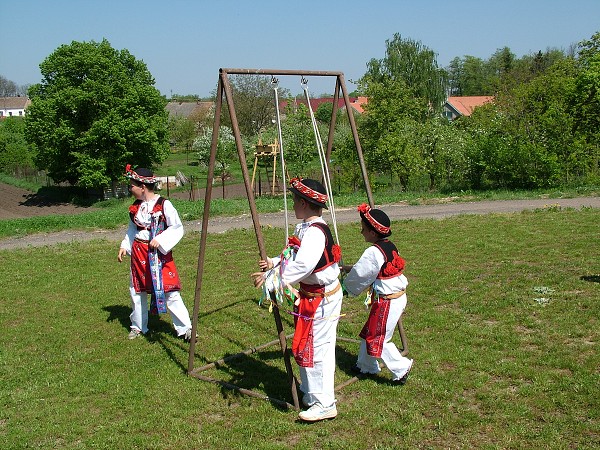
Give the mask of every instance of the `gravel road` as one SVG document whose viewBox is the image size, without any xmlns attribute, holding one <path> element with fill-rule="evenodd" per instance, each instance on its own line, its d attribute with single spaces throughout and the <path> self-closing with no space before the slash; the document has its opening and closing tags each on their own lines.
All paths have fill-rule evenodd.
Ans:
<svg viewBox="0 0 600 450">
<path fill-rule="evenodd" d="M 390 217 L 393 221 L 409 219 L 440 219 L 451 216 L 465 214 L 511 213 L 554 206 L 555 207 L 580 209 L 584 207 L 600 208 L 600 197 L 583 197 L 579 198 L 550 198 L 546 199 L 461 202 L 427 205 L 412 206 L 405 204 L 388 204 L 381 207 Z M 124 226 L 116 230 L 80 231 L 71 230 L 54 233 L 43 233 L 17 238 L 8 238 L 0 240 L 0 250 L 7 250 L 21 248 L 43 246 L 80 241 L 86 241 L 99 239 L 118 242 L 123 238 L 126 228 Z M 248 214 L 234 217 L 216 217 L 209 219 L 208 233 L 222 233 L 231 229 L 253 228 L 252 217 Z M 261 226 L 283 227 L 285 223 L 283 213 L 269 213 L 260 215 L 259 219 Z M 355 208 L 337 208 L 336 213 L 336 219 L 338 223 L 347 223 L 357 221 L 358 216 Z M 186 231 L 201 231 L 201 220 L 183 223 Z M 295 223 L 296 219 L 290 214 L 290 223 Z M 330 220 L 329 212 L 324 215 L 326 220 Z"/>
</svg>

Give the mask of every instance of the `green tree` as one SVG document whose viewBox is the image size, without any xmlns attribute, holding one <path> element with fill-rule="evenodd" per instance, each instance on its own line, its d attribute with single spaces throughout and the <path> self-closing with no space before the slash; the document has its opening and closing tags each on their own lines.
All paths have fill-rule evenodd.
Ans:
<svg viewBox="0 0 600 450">
<path fill-rule="evenodd" d="M 474 188 L 535 188 L 555 186 L 584 174 L 587 158 L 574 132 L 574 120 L 568 109 L 573 93 L 576 70 L 573 59 L 565 59 L 557 62 L 544 73 L 524 83 L 516 84 L 497 95 L 493 103 L 476 109 L 471 116 L 463 121 L 471 133 L 473 141 L 469 154 L 471 180 Z"/>
<path fill-rule="evenodd" d="M 329 102 L 325 102 L 320 104 L 316 111 L 314 113 L 316 119 L 320 122 L 326 124 L 330 123 L 333 110 L 333 103 Z M 339 114 L 339 108 L 338 111 Z"/>
<path fill-rule="evenodd" d="M 240 132 L 246 136 L 254 136 L 260 133 L 264 129 L 270 127 L 276 115 L 273 84 L 271 82 L 271 78 L 263 75 L 234 75 L 230 77 L 231 86 L 233 93 L 233 100 Z M 231 125 L 227 104 L 224 104 L 223 124 Z M 278 87 L 278 95 L 280 99 L 284 98 L 288 96 L 288 90 L 284 88 Z"/>
<path fill-rule="evenodd" d="M 33 168 L 34 164 L 33 160 L 35 156 L 35 152 L 31 145 L 26 142 L 25 135 L 24 119 L 19 117 L 9 117 L 0 122 L 0 171 L 8 174 L 17 175 L 24 170 Z"/>
<path fill-rule="evenodd" d="M 438 67 L 436 55 L 432 50 L 425 46 L 421 42 L 402 38 L 400 34 L 396 33 L 391 40 L 386 40 L 386 56 L 381 59 L 371 59 L 367 65 L 367 71 L 359 83 L 363 85 L 373 82 L 377 83 L 402 80 L 413 96 L 422 100 L 427 106 L 426 112 L 431 116 L 436 116 L 441 110 L 446 98 L 446 93 L 448 74 L 443 68 Z"/>
<path fill-rule="evenodd" d="M 415 146 L 414 133 L 419 123 L 424 123 L 429 115 L 426 100 L 415 97 L 402 78 L 377 81 L 369 80 L 364 88 L 365 95 L 369 98 L 369 102 L 361 119 L 357 124 L 366 164 L 371 171 L 397 175 L 403 189 L 407 189 L 410 178 L 423 170 L 423 162 L 418 158 L 419 153 Z"/>
<path fill-rule="evenodd" d="M 600 87 L 600 32 L 596 32 L 589 40 L 585 40 L 579 43 L 578 61 L 580 69 L 575 80 L 575 90 L 573 98 L 572 111 L 575 118 L 575 127 L 577 133 L 585 144 L 589 157 L 591 174 L 597 177 L 600 169 Z"/>
<path fill-rule="evenodd" d="M 69 45 L 62 45 L 41 63 L 42 82 L 31 87 L 29 92 L 32 102 L 26 117 L 27 138 L 38 148 L 36 163 L 39 168 L 47 170 L 49 176 L 56 182 L 67 182 L 84 187 L 104 187 L 121 177 L 126 163 L 148 167 L 161 163 L 169 154 L 167 123 L 166 101 L 154 86 L 154 80 L 144 63 L 137 59 L 126 50 L 114 50 L 106 39 L 101 42 L 73 42 Z"/>
<path fill-rule="evenodd" d="M 196 136 L 196 126 L 193 121 L 185 117 L 169 117 L 168 121 L 168 125 L 170 140 L 172 144 L 178 147 L 183 147 L 187 153 L 191 149 L 194 139 Z"/>
<path fill-rule="evenodd" d="M 225 182 L 230 174 L 229 169 L 237 154 L 237 150 L 235 140 L 232 129 L 227 126 L 220 126 L 215 159 L 215 171 L 218 173 L 221 180 L 223 198 L 225 198 Z M 212 130 L 205 129 L 203 133 L 194 140 L 192 148 L 201 164 L 208 167 L 210 160 L 210 153 L 212 142 Z"/>
</svg>

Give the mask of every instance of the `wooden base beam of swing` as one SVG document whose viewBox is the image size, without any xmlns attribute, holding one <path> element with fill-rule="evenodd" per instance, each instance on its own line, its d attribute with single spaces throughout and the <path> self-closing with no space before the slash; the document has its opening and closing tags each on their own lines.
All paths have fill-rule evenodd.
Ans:
<svg viewBox="0 0 600 450">
<path fill-rule="evenodd" d="M 249 396 L 265 400 L 288 409 L 292 409 L 299 410 L 299 405 L 294 405 L 282 400 L 267 396 L 261 393 L 240 387 L 234 384 L 230 383 L 200 374 L 202 372 L 211 369 L 218 368 L 227 364 L 227 362 L 241 357 L 250 355 L 281 342 L 277 339 L 266 343 L 226 357 L 219 360 L 194 369 L 188 374 L 200 380 L 210 382 L 221 386 L 227 389 L 236 391 Z M 286 336 L 286 339 L 290 339 L 294 334 Z"/>
</svg>

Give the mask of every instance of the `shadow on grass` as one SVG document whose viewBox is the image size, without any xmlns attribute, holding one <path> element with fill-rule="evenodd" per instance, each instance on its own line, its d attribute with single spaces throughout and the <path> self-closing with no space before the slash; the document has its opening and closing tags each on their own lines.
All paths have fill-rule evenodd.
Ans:
<svg viewBox="0 0 600 450">
<path fill-rule="evenodd" d="M 598 283 L 600 283 L 600 275 L 585 275 L 580 277 L 581 280 L 584 281 Z"/>
<path fill-rule="evenodd" d="M 103 310 L 108 312 L 109 314 L 106 320 L 107 322 L 111 322 L 118 321 L 128 332 L 131 324 L 130 317 L 131 309 L 123 305 L 112 305 L 103 307 Z"/>
<path fill-rule="evenodd" d="M 187 344 L 180 338 L 175 337 L 174 330 L 170 322 L 161 320 L 160 316 L 149 314 L 148 319 L 148 324 L 149 332 L 144 336 L 149 342 L 161 345 L 171 360 L 177 364 L 181 368 L 184 373 L 187 373 L 187 366 L 184 365 L 172 349 L 172 340 L 176 339 L 183 351 L 188 351 Z M 123 305 L 112 305 L 103 307 L 103 310 L 108 312 L 107 322 L 118 321 L 128 334 L 131 324 L 130 317 L 131 309 Z"/>
<path fill-rule="evenodd" d="M 30 194 L 26 196 L 26 200 L 19 204 L 26 206 L 46 207 L 51 206 L 68 203 L 83 207 L 88 207 L 93 205 L 99 199 L 90 195 L 85 189 L 72 186 L 49 186 L 40 188 L 35 194 Z"/>
<path fill-rule="evenodd" d="M 217 366 L 219 371 L 227 375 L 223 381 L 241 388 L 258 392 L 264 392 L 267 397 L 271 398 L 278 399 L 292 403 L 292 399 L 286 371 L 273 365 L 277 362 L 283 359 L 280 348 L 276 350 L 267 350 L 258 352 L 251 356 L 247 355 L 242 355 L 228 360 L 226 364 Z M 222 387 L 221 390 L 223 398 L 227 399 L 231 397 L 242 398 L 244 394 L 236 390 L 232 390 Z M 284 406 L 273 403 L 270 403 L 276 408 L 282 410 L 288 410 Z"/>
</svg>

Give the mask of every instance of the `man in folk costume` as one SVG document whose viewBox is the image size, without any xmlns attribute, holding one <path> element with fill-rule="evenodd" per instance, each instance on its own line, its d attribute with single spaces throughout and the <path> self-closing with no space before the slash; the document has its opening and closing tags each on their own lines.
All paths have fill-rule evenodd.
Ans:
<svg viewBox="0 0 600 450">
<path fill-rule="evenodd" d="M 296 218 L 303 221 L 296 226 L 294 236 L 289 240 L 294 242 L 297 252 L 293 258 L 284 261 L 281 257 L 259 261 L 259 267 L 264 270 L 270 270 L 281 265 L 281 285 L 291 288 L 298 296 L 294 306 L 295 330 L 292 345 L 292 352 L 299 367 L 303 405 L 309 408 L 298 415 L 301 420 L 312 422 L 336 417 L 337 413 L 334 388 L 336 331 L 342 304 L 342 290 L 338 277 L 340 272 L 338 264 L 341 257 L 341 249 L 334 242 L 332 234 L 328 226 L 321 216 L 328 198 L 325 189 L 321 183 L 315 180 L 294 178 L 290 182 Z M 265 272 L 258 272 L 253 275 L 257 287 L 263 286 Z M 297 282 L 300 286 L 299 292 L 290 287 Z"/>
<path fill-rule="evenodd" d="M 391 340 L 397 323 L 407 304 L 406 290 L 408 282 L 403 272 L 405 263 L 398 253 L 396 246 L 387 238 L 392 234 L 389 217 L 380 209 L 372 209 L 365 203 L 358 207 L 361 219 L 361 232 L 366 242 L 372 243 L 364 252 L 355 265 L 342 267 L 345 272 L 349 272 L 344 281 L 344 286 L 349 293 L 356 296 L 370 287 L 367 303 L 370 303 L 370 312 L 367 321 L 359 335 L 362 339 L 356 365 L 352 368 L 353 372 L 375 374 L 381 371 L 378 358 L 382 359 L 385 365 L 392 373 L 393 381 L 401 385 L 405 384 L 414 361 L 404 357 Z"/>
<path fill-rule="evenodd" d="M 136 199 L 129 209 L 129 226 L 118 253 L 118 261 L 121 263 L 125 254 L 131 255 L 131 273 L 130 292 L 132 303 L 130 340 L 148 332 L 148 294 L 152 294 L 152 301 L 150 309 L 152 313 L 170 313 L 177 335 L 187 341 L 191 340 L 191 322 L 189 313 L 180 295 L 181 284 L 172 254 L 172 249 L 183 237 L 183 226 L 178 214 L 171 202 L 154 192 L 157 179 L 149 169 L 143 168 L 133 169 L 127 164 L 125 176 L 130 179 L 130 190 Z"/>
</svg>

